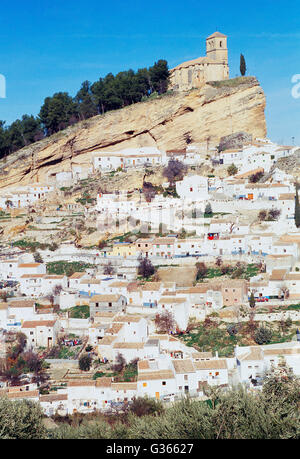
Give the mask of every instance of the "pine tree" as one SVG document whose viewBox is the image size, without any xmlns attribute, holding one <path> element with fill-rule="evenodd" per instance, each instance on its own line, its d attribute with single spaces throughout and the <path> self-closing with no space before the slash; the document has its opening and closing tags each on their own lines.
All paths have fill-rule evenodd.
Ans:
<svg viewBox="0 0 300 459">
<path fill-rule="evenodd" d="M 246 72 L 246 64 L 245 59 L 242 53 L 240 56 L 240 72 L 242 76 L 245 76 Z"/>
</svg>

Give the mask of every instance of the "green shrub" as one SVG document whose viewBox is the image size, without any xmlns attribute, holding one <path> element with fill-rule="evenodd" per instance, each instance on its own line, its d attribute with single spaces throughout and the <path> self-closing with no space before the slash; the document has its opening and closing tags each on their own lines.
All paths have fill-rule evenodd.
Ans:
<svg viewBox="0 0 300 459">
<path fill-rule="evenodd" d="M 257 329 L 254 334 L 254 339 L 257 344 L 261 345 L 270 343 L 273 334 L 271 329 L 262 326 L 258 328 Z"/>
<path fill-rule="evenodd" d="M 79 360 L 79 369 L 83 371 L 89 371 L 91 367 L 92 360 L 91 357 L 88 356 L 88 354 L 85 354 L 81 356 Z"/>
</svg>

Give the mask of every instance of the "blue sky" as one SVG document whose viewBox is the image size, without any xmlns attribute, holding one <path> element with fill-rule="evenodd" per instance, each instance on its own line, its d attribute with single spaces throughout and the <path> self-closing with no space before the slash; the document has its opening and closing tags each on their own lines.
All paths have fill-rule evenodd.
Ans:
<svg viewBox="0 0 300 459">
<path fill-rule="evenodd" d="M 249 3 L 232 0 L 223 1 L 175 0 L 153 0 L 149 3 L 144 0 L 117 0 L 113 2 L 90 0 L 86 3 L 78 0 L 26 0 L 15 0 L 1 5 L 0 26 L 0 73 L 5 76 L 7 84 L 7 98 L 0 100 L 0 118 L 9 124 L 26 113 L 37 115 L 45 97 L 49 96 L 58 91 L 68 91 L 73 97 L 84 80 L 94 81 L 110 72 L 114 73 L 131 68 L 135 70 L 142 67 L 148 67 L 161 58 L 168 60 L 170 68 L 184 61 L 205 55 L 205 38 L 216 30 L 228 35 L 230 77 L 239 76 L 239 61 L 240 53 L 244 54 L 249 75 L 255 75 L 261 83 L 267 98 L 266 118 L 269 138 L 290 145 L 294 136 L 295 143 L 300 145 L 300 98 L 294 99 L 291 94 L 292 86 L 291 79 L 294 74 L 300 74 L 300 0 L 253 0 Z"/>
</svg>

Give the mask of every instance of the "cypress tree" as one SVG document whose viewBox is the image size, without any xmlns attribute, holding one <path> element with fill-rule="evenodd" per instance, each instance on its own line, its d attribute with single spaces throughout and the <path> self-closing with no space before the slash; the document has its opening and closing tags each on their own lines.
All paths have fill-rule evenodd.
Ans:
<svg viewBox="0 0 300 459">
<path fill-rule="evenodd" d="M 240 57 L 240 72 L 242 76 L 245 76 L 246 72 L 246 64 L 245 59 L 243 54 L 241 54 Z"/>
<path fill-rule="evenodd" d="M 256 304 L 254 294 L 252 291 L 250 297 L 249 302 L 249 306 L 252 308 L 254 308 Z"/>
<path fill-rule="evenodd" d="M 300 208 L 299 203 L 298 190 L 298 186 L 296 186 L 295 204 L 295 224 L 298 229 L 300 226 Z"/>
</svg>

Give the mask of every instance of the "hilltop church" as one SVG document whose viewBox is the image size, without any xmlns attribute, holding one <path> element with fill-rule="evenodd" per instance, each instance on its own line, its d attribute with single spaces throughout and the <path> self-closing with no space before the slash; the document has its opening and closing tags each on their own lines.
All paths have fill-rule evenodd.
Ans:
<svg viewBox="0 0 300 459">
<path fill-rule="evenodd" d="M 227 44 L 227 36 L 219 32 L 215 32 L 206 39 L 206 56 L 189 61 L 184 62 L 181 64 L 170 70 L 170 89 L 177 91 L 185 91 L 202 86 L 206 81 L 215 81 L 229 79 L 228 53 Z"/>
</svg>

